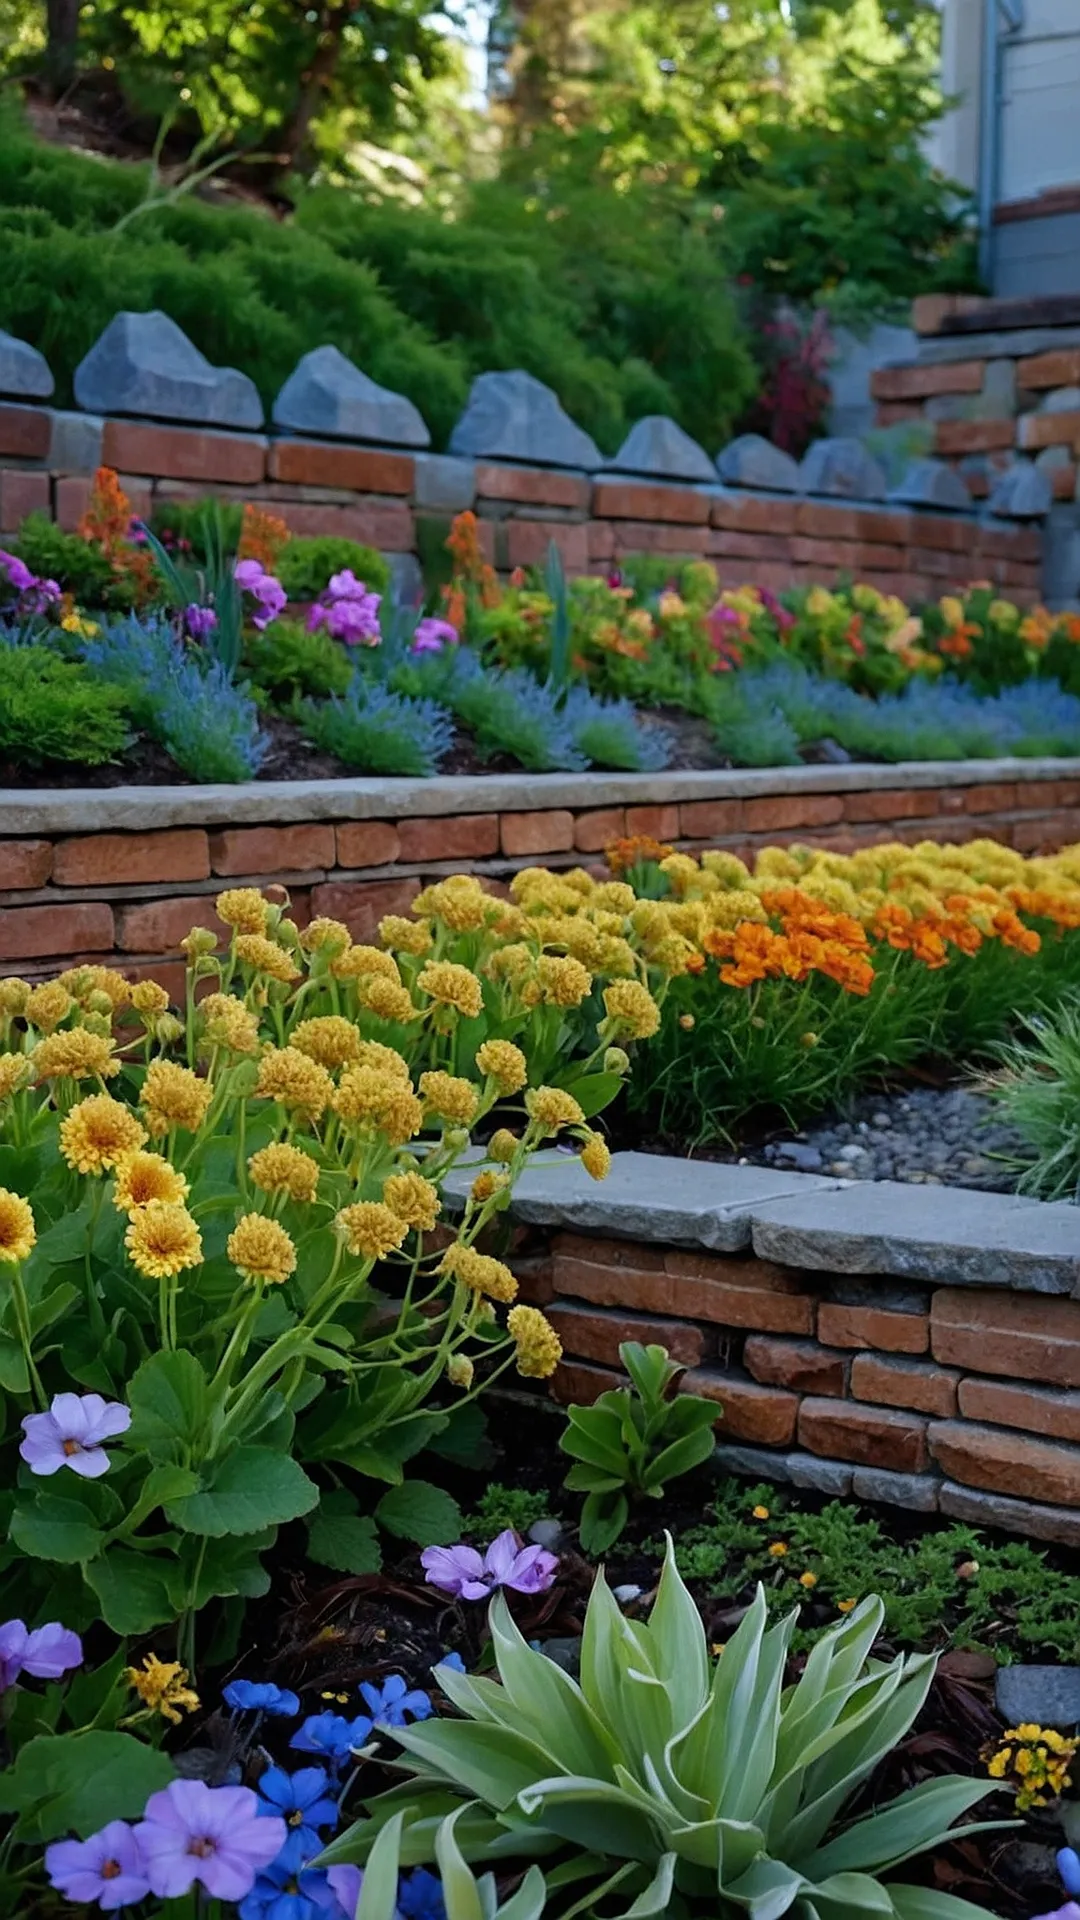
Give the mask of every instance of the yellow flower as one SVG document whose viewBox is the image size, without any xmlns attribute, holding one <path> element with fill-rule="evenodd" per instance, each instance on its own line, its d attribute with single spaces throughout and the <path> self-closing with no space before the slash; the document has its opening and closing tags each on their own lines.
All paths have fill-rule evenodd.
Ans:
<svg viewBox="0 0 1080 1920">
<path fill-rule="evenodd" d="M 212 1046 L 223 1046 L 228 1052 L 249 1055 L 257 1053 L 260 1045 L 258 1019 L 242 1000 L 232 995 L 216 992 L 206 996 L 198 1006 L 205 1036 Z"/>
<path fill-rule="evenodd" d="M 601 1181 L 607 1177 L 611 1166 L 611 1154 L 605 1141 L 599 1133 L 593 1132 L 588 1137 L 580 1155 L 581 1163 L 587 1174 L 594 1180 Z"/>
<path fill-rule="evenodd" d="M 155 1200 L 178 1205 L 186 1200 L 189 1190 L 189 1182 L 162 1155 L 137 1149 L 126 1154 L 116 1162 L 113 1204 L 120 1211 L 133 1215 L 140 1208 Z"/>
<path fill-rule="evenodd" d="M 472 1204 L 481 1205 L 497 1193 L 505 1189 L 507 1184 L 507 1176 L 488 1169 L 478 1174 L 472 1184 L 469 1197 Z"/>
<path fill-rule="evenodd" d="M 197 925 L 178 944 L 187 957 L 189 964 L 196 962 L 202 957 L 215 952 L 218 946 L 217 936 L 209 929 Z"/>
<path fill-rule="evenodd" d="M 287 1046 L 283 1048 L 268 1048 L 261 1058 L 255 1096 L 274 1099 L 287 1109 L 297 1109 L 317 1120 L 334 1095 L 333 1083 L 325 1068 L 295 1047 Z"/>
<path fill-rule="evenodd" d="M 405 987 L 380 976 L 365 976 L 358 984 L 357 996 L 361 1006 L 379 1018 L 404 1024 L 410 1020 L 416 1012 L 410 993 Z"/>
<path fill-rule="evenodd" d="M 515 1363 L 518 1373 L 524 1377 L 547 1378 L 553 1374 L 562 1355 L 562 1344 L 551 1325 L 539 1310 L 525 1305 L 512 1307 L 507 1319 L 507 1328 L 517 1347 Z"/>
<path fill-rule="evenodd" d="M 131 992 L 131 1003 L 137 1012 L 146 1016 L 154 1016 L 168 1011 L 170 1002 L 167 992 L 157 982 L 148 979 L 136 983 Z"/>
<path fill-rule="evenodd" d="M 332 957 L 346 951 L 351 943 L 351 936 L 347 927 L 343 922 L 327 917 L 316 917 L 300 935 L 301 946 L 308 952 L 328 952 Z"/>
<path fill-rule="evenodd" d="M 107 1005 L 97 1004 L 96 1011 L 114 1011 L 122 1009 L 130 1003 L 132 995 L 132 984 L 115 969 L 97 965 L 88 965 L 67 970 L 58 975 L 55 983 L 74 996 L 84 1007 L 89 1006 L 102 995 Z"/>
<path fill-rule="evenodd" d="M 413 956 L 420 956 L 429 951 L 433 943 L 430 927 L 423 921 L 413 921 L 402 916 L 387 915 L 378 923 L 378 933 L 385 946 Z"/>
<path fill-rule="evenodd" d="M 140 1147 L 147 1138 L 145 1129 L 130 1110 L 107 1094 L 97 1094 L 84 1099 L 75 1106 L 61 1123 L 59 1133 L 61 1154 L 71 1169 L 82 1174 L 100 1174 Z"/>
<path fill-rule="evenodd" d="M 31 1057 L 36 1080 L 66 1078 L 76 1079 L 113 1077 L 119 1070 L 121 1064 L 113 1058 L 113 1042 L 111 1038 L 90 1032 L 85 1026 L 53 1032 L 38 1042 Z"/>
<path fill-rule="evenodd" d="M 228 1257 L 244 1280 L 252 1283 L 283 1284 L 295 1269 L 297 1262 L 296 1248 L 289 1234 L 278 1222 L 252 1211 L 242 1217 L 225 1243 Z"/>
<path fill-rule="evenodd" d="M 177 1128 L 196 1133 L 206 1116 L 212 1096 L 211 1085 L 187 1068 L 165 1060 L 153 1060 L 148 1068 L 143 1085 L 141 1101 L 150 1135 L 159 1137 Z"/>
<path fill-rule="evenodd" d="M 26 1084 L 30 1076 L 31 1068 L 29 1057 L 24 1054 L 0 1053 L 0 1099 L 4 1099 Z"/>
<path fill-rule="evenodd" d="M 413 903 L 414 911 L 425 916 L 436 916 L 452 931 L 461 932 L 477 930 L 483 926 L 488 909 L 494 904 L 475 877 L 470 875 L 455 875 L 424 890 Z"/>
<path fill-rule="evenodd" d="M 537 976 L 546 1002 L 565 1008 L 576 1007 L 588 996 L 592 986 L 592 976 L 580 961 L 571 957 L 561 957 L 545 954 L 537 962 Z"/>
<path fill-rule="evenodd" d="M 92 638 L 97 636 L 100 632 L 100 625 L 81 616 L 74 608 L 61 619 L 60 624 L 62 629 L 77 636 Z"/>
<path fill-rule="evenodd" d="M 642 984 L 635 980 L 613 981 L 604 991 L 603 996 L 609 1022 L 633 1039 L 645 1039 L 656 1033 L 660 1024 L 660 1010 L 652 996 Z"/>
<path fill-rule="evenodd" d="M 361 1063 L 345 1070 L 333 1101 L 334 1111 L 347 1123 L 359 1128 L 384 1132 L 391 1145 L 403 1145 L 419 1131 L 423 1118 L 423 1107 L 413 1092 L 409 1080 L 381 1067 Z"/>
<path fill-rule="evenodd" d="M 335 977 L 341 979 L 355 979 L 370 975 L 379 976 L 400 985 L 400 973 L 393 956 L 374 947 L 365 945 L 357 945 L 351 947 L 334 959 L 331 970 Z"/>
<path fill-rule="evenodd" d="M 859 1603 L 855 1598 L 850 1598 L 837 1603 L 837 1610 L 845 1614 L 852 1612 Z"/>
<path fill-rule="evenodd" d="M 257 888 L 235 888 L 223 891 L 216 899 L 215 908 L 219 919 L 241 936 L 260 936 L 265 934 L 269 910 L 269 905 Z"/>
<path fill-rule="evenodd" d="M 183 1712 L 196 1711 L 200 1704 L 199 1695 L 188 1686 L 188 1670 L 177 1662 L 161 1662 L 153 1653 L 144 1656 L 142 1668 L 129 1667 L 124 1670 L 123 1678 L 149 1709 L 160 1713 L 171 1724 L 180 1725 Z"/>
<path fill-rule="evenodd" d="M 305 1203 L 315 1199 L 320 1171 L 315 1159 L 300 1149 L 283 1142 L 260 1149 L 249 1158 L 248 1166 L 252 1181 L 257 1188 L 269 1194 L 286 1193 L 294 1202 Z"/>
<path fill-rule="evenodd" d="M 243 934 L 235 939 L 235 952 L 238 959 L 257 973 L 285 984 L 290 983 L 299 977 L 299 970 L 290 953 L 276 942 L 258 934 Z"/>
<path fill-rule="evenodd" d="M 499 1164 L 508 1165 L 513 1161 L 520 1145 L 520 1140 L 513 1132 L 505 1128 L 500 1128 L 492 1136 L 487 1146 L 488 1157 Z"/>
<path fill-rule="evenodd" d="M 489 1040 L 481 1044 L 476 1053 L 476 1065 L 480 1072 L 494 1081 L 499 1095 L 504 1098 L 512 1095 L 526 1084 L 528 1075 L 525 1056 L 517 1046 L 507 1040 Z"/>
<path fill-rule="evenodd" d="M 293 1031 L 289 1043 L 330 1071 L 337 1069 L 358 1059 L 361 1040 L 360 1034 L 351 1021 L 340 1015 L 326 1015 L 302 1021 Z"/>
<path fill-rule="evenodd" d="M 530 972 L 533 962 L 533 954 L 527 946 L 521 943 L 512 943 L 491 953 L 485 965 L 486 975 L 494 980 L 504 980 L 517 984 Z"/>
<path fill-rule="evenodd" d="M 27 982 L 17 977 L 10 977 L 0 981 L 0 1015 L 7 1017 L 23 1015 L 27 1010 L 31 995 L 31 990 Z M 64 1013 L 69 1009 L 70 1001 L 66 995 Z M 38 993 L 44 990 L 39 988 Z"/>
<path fill-rule="evenodd" d="M 446 1375 L 451 1384 L 467 1391 L 472 1386 L 474 1377 L 474 1363 L 466 1354 L 458 1352 L 449 1356 L 446 1365 Z"/>
<path fill-rule="evenodd" d="M 11 1004 L 5 1006 L 5 1011 L 24 1015 L 28 1022 L 41 1033 L 50 1033 L 66 1018 L 74 1003 L 73 998 L 59 982 L 51 981 L 25 993 L 22 1005 L 16 1004 L 20 996 L 18 990 L 25 987 L 25 983 L 15 980 L 6 983 Z"/>
<path fill-rule="evenodd" d="M 154 1199 L 133 1213 L 125 1235 L 125 1245 L 133 1265 L 145 1276 L 159 1279 L 173 1275 L 198 1264 L 202 1258 L 202 1240 L 197 1224 L 183 1205 Z"/>
<path fill-rule="evenodd" d="M 446 961 L 431 961 L 424 966 L 418 976 L 417 985 L 436 1002 L 452 1007 L 465 1017 L 475 1018 L 481 1013 L 483 1005 L 482 986 L 476 975 L 465 966 Z"/>
<path fill-rule="evenodd" d="M 435 1186 L 416 1172 L 408 1171 L 391 1175 L 385 1182 L 383 1188 L 383 1201 L 397 1218 L 410 1227 L 425 1231 L 433 1229 L 441 1209 L 439 1193 Z"/>
<path fill-rule="evenodd" d="M 403 1244 L 408 1231 L 407 1224 L 385 1203 L 368 1201 L 355 1203 L 339 1211 L 335 1218 L 335 1227 L 353 1256 L 371 1260 L 384 1258 Z"/>
<path fill-rule="evenodd" d="M 0 1188 L 0 1264 L 18 1264 L 28 1257 L 36 1242 L 36 1231 L 31 1205 L 22 1197 L 5 1188 Z"/>
<path fill-rule="evenodd" d="M 752 1511 L 752 1517 L 758 1520 L 767 1520 L 770 1516 L 770 1511 L 765 1505 L 756 1505 Z"/>
<path fill-rule="evenodd" d="M 412 1084 L 407 1063 L 397 1050 L 375 1040 L 362 1040 L 357 1064 L 363 1067 L 374 1069 L 395 1078 L 411 1091 Z"/>
<path fill-rule="evenodd" d="M 429 1071 L 421 1075 L 419 1085 L 426 1112 L 453 1125 L 467 1127 L 472 1125 L 479 1107 L 479 1094 L 475 1086 L 466 1079 L 439 1071 Z"/>
<path fill-rule="evenodd" d="M 526 1093 L 526 1108 L 533 1124 L 542 1137 L 553 1136 L 565 1127 L 584 1124 L 584 1114 L 578 1101 L 564 1090 L 547 1086 L 543 1086 Z"/>
<path fill-rule="evenodd" d="M 811 1571 L 806 1571 L 799 1576 L 799 1584 L 808 1590 L 814 1588 L 818 1583 L 818 1576 Z"/>
<path fill-rule="evenodd" d="M 768 1550 L 769 1556 L 780 1559 L 786 1556 L 789 1550 L 787 1544 L 781 1541 L 776 1541 L 769 1546 Z"/>
<path fill-rule="evenodd" d="M 473 1248 L 457 1242 L 446 1250 L 439 1267 L 441 1273 L 491 1300 L 508 1303 L 516 1299 L 518 1284 L 511 1270 L 502 1262 L 493 1257 L 480 1254 Z"/>
</svg>

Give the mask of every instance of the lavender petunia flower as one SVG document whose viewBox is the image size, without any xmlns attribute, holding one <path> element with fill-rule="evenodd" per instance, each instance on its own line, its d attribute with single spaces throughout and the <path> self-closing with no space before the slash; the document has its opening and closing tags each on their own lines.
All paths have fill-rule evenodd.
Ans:
<svg viewBox="0 0 1080 1920">
<path fill-rule="evenodd" d="M 12 1686 L 24 1671 L 39 1679 L 57 1680 L 67 1671 L 80 1665 L 83 1659 L 82 1643 L 77 1634 L 54 1622 L 29 1632 L 21 1618 L 0 1625 L 0 1692 Z"/>
<path fill-rule="evenodd" d="M 102 1911 L 113 1911 L 139 1903 L 151 1889 L 134 1830 L 125 1821 L 115 1820 L 85 1841 L 65 1840 L 48 1846 L 45 1853 L 45 1866 L 51 1885 L 69 1901 L 82 1904 L 96 1903 Z"/>
<path fill-rule="evenodd" d="M 285 1717 L 296 1717 L 300 1710 L 300 1703 L 297 1695 L 290 1690 L 280 1688 L 272 1683 L 259 1683 L 238 1679 L 227 1684 L 223 1689 L 223 1698 L 230 1707 L 242 1711 L 257 1711 Z"/>
<path fill-rule="evenodd" d="M 283 1819 L 260 1816 L 257 1797 L 249 1788 L 229 1786 L 212 1788 L 198 1780 L 178 1779 L 148 1799 L 143 1820 L 133 1831 L 145 1864 L 150 1890 L 160 1898 L 173 1900 L 199 1883 L 212 1898 L 240 1902 L 251 1890 L 257 1874 L 278 1856 L 289 1834 Z"/>
<path fill-rule="evenodd" d="M 1033 1920 L 1080 1920 L 1080 1905 L 1069 1899 L 1065 1904 L 1049 1913 L 1033 1917 Z"/>
<path fill-rule="evenodd" d="M 351 569 L 346 568 L 331 576 L 321 597 L 333 600 L 346 599 L 362 599 L 367 597 L 369 591 L 365 583 L 357 578 Z"/>
<path fill-rule="evenodd" d="M 356 1750 L 363 1746 L 373 1731 L 373 1722 L 367 1716 L 359 1716 L 351 1721 L 328 1712 L 308 1717 L 292 1737 L 289 1744 L 294 1749 L 319 1755 L 335 1766 L 345 1763 Z"/>
<path fill-rule="evenodd" d="M 521 1547 L 514 1531 L 508 1528 L 491 1543 L 483 1557 L 473 1548 L 463 1543 L 448 1548 L 432 1547 L 420 1554 L 427 1581 L 458 1599 L 485 1600 L 496 1587 L 505 1587 L 526 1594 L 542 1593 L 553 1585 L 559 1558 L 538 1546 Z"/>
<path fill-rule="evenodd" d="M 391 1675 L 380 1688 L 369 1682 L 362 1683 L 359 1690 L 374 1721 L 378 1726 L 399 1727 L 404 1726 L 408 1717 L 419 1721 L 432 1716 L 432 1704 L 428 1694 L 420 1690 L 408 1691 L 406 1681 L 399 1675 Z"/>
<path fill-rule="evenodd" d="M 123 1403 L 106 1401 L 100 1394 L 62 1393 L 54 1396 L 48 1412 L 25 1416 L 21 1423 L 25 1437 L 19 1448 L 21 1456 L 35 1474 L 49 1476 L 66 1466 L 82 1477 L 97 1478 L 108 1471 L 110 1460 L 101 1443 L 126 1431 L 131 1423 L 131 1412 Z"/>
<path fill-rule="evenodd" d="M 350 1864 L 330 1867 L 327 1871 L 327 1879 L 341 1910 L 348 1920 L 354 1920 L 363 1884 L 363 1871 L 360 1867 Z"/>
</svg>

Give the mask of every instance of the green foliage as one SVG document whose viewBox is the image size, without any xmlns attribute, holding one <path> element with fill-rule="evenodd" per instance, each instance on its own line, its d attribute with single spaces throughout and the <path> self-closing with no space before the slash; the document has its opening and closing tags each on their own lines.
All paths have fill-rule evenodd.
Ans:
<svg viewBox="0 0 1080 1920">
<path fill-rule="evenodd" d="M 230 548 L 234 553 L 240 542 L 243 520 L 243 507 L 237 502 L 214 500 L 209 497 L 190 501 L 175 501 L 163 500 L 155 502 L 151 522 L 152 530 L 173 553 L 178 549 L 177 558 L 183 558 L 185 553 L 197 564 L 207 560 L 205 537 L 209 525 L 214 524 L 207 518 L 215 507 L 217 512 L 217 525 Z"/>
<path fill-rule="evenodd" d="M 23 768 L 35 768 L 55 761 L 97 767 L 119 759 L 131 741 L 127 722 L 131 704 L 125 690 L 98 682 L 84 665 L 64 658 L 44 645 L 0 647 L 0 759 Z"/>
<path fill-rule="evenodd" d="M 100 547 L 83 540 L 77 534 L 65 532 L 43 513 L 35 512 L 23 520 L 12 548 L 38 578 L 55 580 L 62 589 L 83 605 L 126 610 L 132 605 L 131 594 L 114 575 L 109 559 Z"/>
<path fill-rule="evenodd" d="M 200 545 L 204 559 L 199 565 L 170 552 L 150 528 L 146 532 L 162 585 L 162 601 L 175 615 L 182 615 L 189 606 L 212 609 L 216 620 L 204 640 L 205 649 L 232 679 L 239 667 L 243 641 L 244 612 L 241 592 L 235 577 L 237 555 L 230 522 L 216 500 L 205 508 L 200 525 Z"/>
<path fill-rule="evenodd" d="M 454 736 L 450 717 L 436 702 L 400 694 L 354 673 L 344 694 L 324 701 L 305 700 L 297 707 L 297 718 L 307 737 L 318 747 L 337 756 L 345 766 L 360 772 L 425 778 L 434 775 Z"/>
<path fill-rule="evenodd" d="M 710 1458 L 715 1444 L 713 1429 L 720 1410 L 711 1400 L 690 1394 L 669 1393 L 681 1369 L 662 1346 L 625 1342 L 619 1348 L 620 1360 L 632 1386 L 608 1391 L 589 1406 L 570 1405 L 560 1447 L 578 1463 L 571 1467 L 564 1483 L 569 1490 L 586 1494 L 580 1525 L 581 1546 L 591 1555 L 603 1554 L 619 1538 L 629 1520 L 631 1501 L 664 1498 L 669 1482 L 697 1468 Z"/>
<path fill-rule="evenodd" d="M 1080 1003 L 1075 998 L 1024 1019 L 1019 1037 L 1003 1045 L 1000 1065 L 985 1084 L 995 1097 L 1002 1118 L 1022 1135 L 1031 1156 L 1020 1172 L 1019 1190 L 1046 1200 L 1074 1200 L 1080 1197 Z"/>
<path fill-rule="evenodd" d="M 463 1809 L 440 1820 L 434 1839 L 434 1860 L 440 1876 L 441 1899 L 448 1920 L 539 1920 L 546 1910 L 547 1888 L 543 1875 L 537 1867 L 530 1867 L 517 1891 L 506 1901 L 501 1903 L 495 1873 L 485 1873 L 478 1881 L 472 1873 L 458 1843 L 456 1827 L 467 1818 Z M 366 1867 L 355 1920 L 398 1920 L 399 1878 L 403 1862 L 402 1843 L 403 1815 L 397 1815 L 384 1826 L 371 1850 Z M 660 1911 L 652 1906 L 636 1906 L 632 1911 L 641 1915 Z"/>
<path fill-rule="evenodd" d="M 473 1512 L 465 1519 L 464 1528 L 467 1533 L 486 1541 L 509 1528 L 524 1537 L 532 1525 L 550 1514 L 550 1500 L 546 1494 L 508 1486 L 495 1482 L 488 1486 Z"/>
<path fill-rule="evenodd" d="M 369 1815 L 332 1843 L 323 1861 L 365 1860 L 398 1844 L 403 1861 L 432 1858 L 441 1822 L 460 1806 L 458 1833 L 464 1858 L 528 1860 L 572 1847 L 593 1906 L 609 1891 L 642 1895 L 633 1913 L 664 1914 L 680 1894 L 764 1915 L 797 1908 L 843 1917 L 871 1912 L 901 1920 L 974 1920 L 982 1911 L 884 1877 L 904 1861 L 946 1840 L 951 1825 L 993 1791 L 993 1782 L 947 1777 L 926 1782 L 835 1831 L 846 1805 L 912 1726 L 934 1679 L 931 1656 L 901 1656 L 889 1663 L 870 1658 L 885 1610 L 873 1597 L 819 1637 L 796 1683 L 787 1687 L 787 1659 L 798 1612 L 770 1626 L 761 1587 L 717 1662 L 711 1660 L 700 1613 L 677 1573 L 671 1542 L 649 1623 L 626 1621 L 600 1572 L 590 1594 L 583 1633 L 580 1686 L 522 1639 L 501 1593 L 490 1606 L 489 1621 L 500 1685 L 478 1682 L 442 1666 L 437 1680 L 462 1717 L 402 1729 L 403 1765 L 418 1777 L 371 1803 Z"/>
<path fill-rule="evenodd" d="M 347 692 L 355 667 L 344 646 L 322 630 L 310 632 L 298 622 L 279 618 L 264 630 L 247 636 L 244 643 L 244 665 L 251 682 L 277 705 L 288 706 L 297 698 L 320 699 Z"/>
<path fill-rule="evenodd" d="M 383 592 L 389 586 L 391 575 L 388 562 L 374 548 L 337 536 L 294 536 L 286 543 L 275 570 L 291 602 L 315 601 L 323 591 L 332 575 L 348 569 L 372 591 Z"/>
</svg>

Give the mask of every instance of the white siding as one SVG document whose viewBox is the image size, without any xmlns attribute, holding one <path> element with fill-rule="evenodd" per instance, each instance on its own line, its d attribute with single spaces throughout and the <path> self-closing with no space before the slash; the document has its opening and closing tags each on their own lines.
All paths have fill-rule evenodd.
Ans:
<svg viewBox="0 0 1080 1920">
<path fill-rule="evenodd" d="M 1001 127 L 1000 199 L 1004 201 L 1026 199 L 1053 188 L 1080 184 L 1080 0 L 1025 0 L 1023 24 L 1018 35 L 1003 38 L 1003 97 Z"/>
</svg>

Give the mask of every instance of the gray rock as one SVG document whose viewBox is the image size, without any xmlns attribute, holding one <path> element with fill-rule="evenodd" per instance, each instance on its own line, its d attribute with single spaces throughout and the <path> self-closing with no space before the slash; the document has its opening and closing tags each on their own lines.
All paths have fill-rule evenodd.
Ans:
<svg viewBox="0 0 1080 1920">
<path fill-rule="evenodd" d="M 27 342 L 0 330 L 0 395 L 27 400 L 47 400 L 54 392 L 54 380 L 50 369 L 42 354 Z"/>
<path fill-rule="evenodd" d="M 970 417 L 981 421 L 1014 419 L 1017 409 L 1017 375 L 1015 358 L 1003 358 L 989 361 L 981 393 L 975 397 L 975 404 Z"/>
<path fill-rule="evenodd" d="M 911 1475 L 875 1469 L 855 1468 L 852 1481 L 852 1491 L 855 1498 L 868 1501 L 899 1506 L 912 1511 L 935 1512 L 938 1506 L 939 1480 L 930 1474 Z"/>
<path fill-rule="evenodd" d="M 273 424 L 292 433 L 426 449 L 430 444 L 430 433 L 420 413 L 408 398 L 378 385 L 333 345 L 325 345 L 305 353 L 280 390 L 272 407 Z"/>
<path fill-rule="evenodd" d="M 794 1452 L 787 1456 L 788 1479 L 796 1486 L 846 1498 L 851 1492 L 854 1469 L 850 1464 L 817 1458 L 809 1454 Z"/>
<path fill-rule="evenodd" d="M 594 440 L 568 416 L 552 389 L 522 370 L 483 373 L 474 380 L 466 409 L 452 432 L 449 451 L 456 455 L 513 460 L 527 464 L 579 468 L 592 472 L 603 464 Z"/>
<path fill-rule="evenodd" d="M 1014 1727 L 1025 1721 L 1060 1729 L 1080 1725 L 1080 1666 L 1021 1665 L 1001 1667 L 997 1673 L 995 1693 L 997 1709 L 1008 1725 Z"/>
<path fill-rule="evenodd" d="M 474 461 L 446 455 L 421 453 L 415 459 L 414 500 L 419 510 L 451 515 L 473 508 L 476 494 L 476 469 Z"/>
<path fill-rule="evenodd" d="M 1041 449 L 1035 456 L 1035 466 L 1043 471 L 1052 472 L 1071 466 L 1073 462 L 1073 452 L 1071 448 L 1063 445 L 1057 445 Z"/>
<path fill-rule="evenodd" d="M 122 312 L 115 315 L 76 370 L 73 382 L 78 406 L 91 413 L 127 415 L 232 428 L 259 429 L 263 422 L 263 408 L 253 381 L 236 369 L 214 367 L 169 316 L 157 310 L 146 313 Z"/>
<path fill-rule="evenodd" d="M 799 1142 L 784 1142 L 776 1149 L 776 1158 L 785 1162 L 801 1172 L 812 1173 L 820 1172 L 823 1165 L 822 1153 L 818 1148 Z"/>
<path fill-rule="evenodd" d="M 809 494 L 873 501 L 885 499 L 887 488 L 886 473 L 858 439 L 850 438 L 825 438 L 812 444 L 803 460 L 800 471 L 802 488 Z"/>
<path fill-rule="evenodd" d="M 979 1491 L 946 1480 L 941 1486 L 939 1508 L 942 1513 L 976 1526 L 999 1528 L 1007 1532 L 1058 1543 L 1074 1548 L 1080 1547 L 1080 1512 Z"/>
<path fill-rule="evenodd" d="M 413 553 L 388 553 L 383 556 L 390 567 L 392 592 L 399 603 L 411 607 L 420 605 L 424 597 L 424 584 L 422 570 L 418 558 Z"/>
<path fill-rule="evenodd" d="M 617 1586 L 612 1590 L 613 1596 L 620 1605 L 629 1605 L 641 1597 L 644 1590 L 641 1586 L 631 1583 L 627 1583 Z"/>
<path fill-rule="evenodd" d="M 730 1443 L 719 1443 L 714 1450 L 713 1462 L 717 1471 L 723 1474 L 737 1474 L 760 1480 L 782 1483 L 790 1479 L 787 1462 L 788 1456 L 761 1448 Z"/>
<path fill-rule="evenodd" d="M 673 420 L 666 416 L 654 415 L 638 420 L 609 465 L 612 470 L 665 479 L 715 483 L 716 471 L 706 452 Z"/>
<path fill-rule="evenodd" d="M 575 1679 L 579 1678 L 581 1658 L 581 1639 L 574 1636 L 556 1636 L 540 1642 L 540 1650 L 546 1657 Z"/>
<path fill-rule="evenodd" d="M 1037 411 L 1043 414 L 1055 414 L 1065 412 L 1072 412 L 1080 410 L 1080 387 L 1071 386 L 1053 390 L 1046 394 L 1039 405 Z"/>
<path fill-rule="evenodd" d="M 556 1519 L 542 1519 L 530 1525 L 527 1535 L 528 1540 L 550 1552 L 556 1552 L 566 1532 L 562 1522 Z"/>
<path fill-rule="evenodd" d="M 987 504 L 987 513 L 996 517 L 1027 520 L 1043 518 L 1049 511 L 1053 501 L 1052 483 L 1046 473 L 1029 461 L 1017 461 L 1002 473 L 991 491 Z"/>
<path fill-rule="evenodd" d="M 721 479 L 732 486 L 789 493 L 799 491 L 801 486 L 798 463 L 789 455 L 776 447 L 764 437 L 756 434 L 744 434 L 733 440 L 718 454 L 715 465 Z"/>
<path fill-rule="evenodd" d="M 889 494 L 889 500 L 894 503 L 922 506 L 937 509 L 969 511 L 972 505 L 971 495 L 958 473 L 944 462 L 930 457 L 911 462 L 898 485 Z"/>
<path fill-rule="evenodd" d="M 102 416 L 72 411 L 57 411 L 53 413 L 49 460 L 50 469 L 58 473 L 92 474 L 102 463 L 104 420 Z"/>
</svg>

